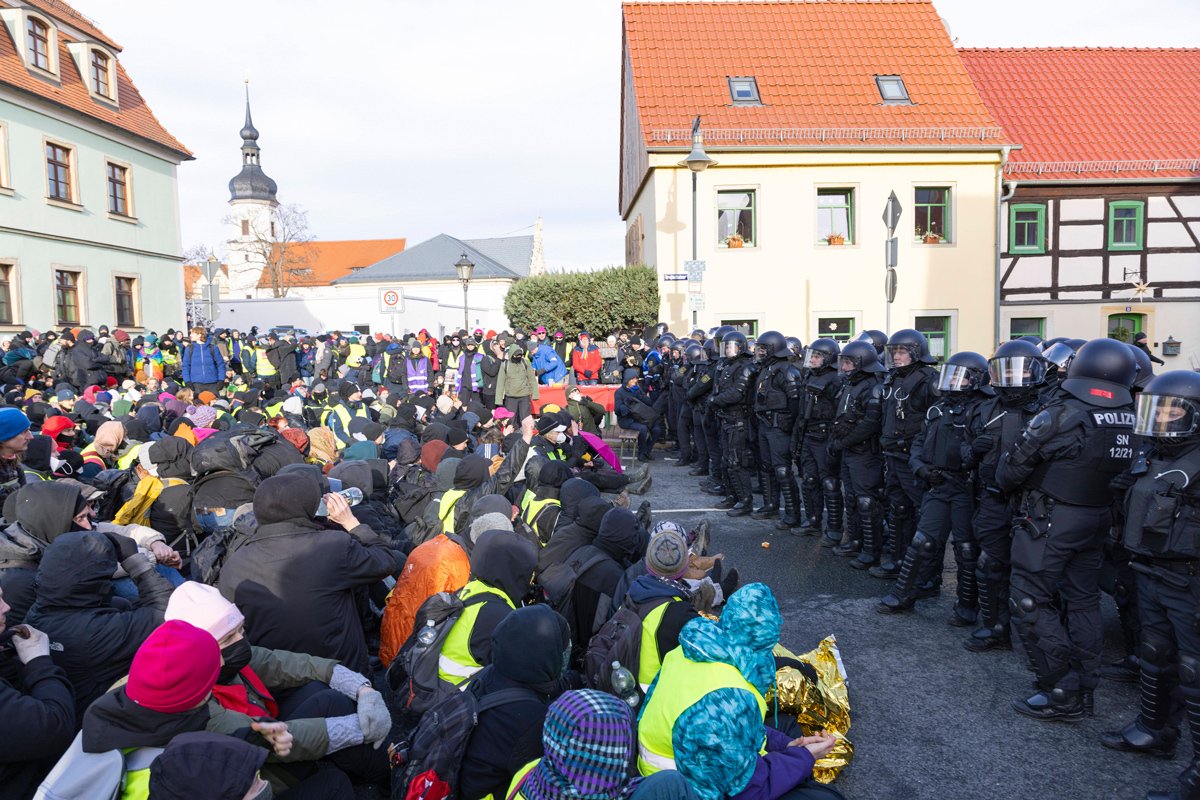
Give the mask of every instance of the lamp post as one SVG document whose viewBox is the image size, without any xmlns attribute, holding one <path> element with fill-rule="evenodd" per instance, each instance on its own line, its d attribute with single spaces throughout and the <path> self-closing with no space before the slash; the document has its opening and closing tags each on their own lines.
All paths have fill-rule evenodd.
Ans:
<svg viewBox="0 0 1200 800">
<path fill-rule="evenodd" d="M 703 146 L 703 137 L 701 129 L 701 118 L 698 114 L 693 122 L 692 131 L 692 149 L 687 158 L 678 164 L 687 167 L 691 172 L 692 194 L 692 261 L 698 260 L 697 251 L 698 234 L 697 227 L 697 196 L 698 174 L 717 162 L 708 157 Z M 692 323 L 694 327 L 697 323 L 697 312 L 693 310 L 692 315 Z"/>
<path fill-rule="evenodd" d="M 464 252 L 457 263 L 454 265 L 459 279 L 462 282 L 463 292 L 464 331 L 469 329 L 468 302 L 468 289 L 473 273 L 475 266 L 473 262 L 472 263 Z"/>
</svg>

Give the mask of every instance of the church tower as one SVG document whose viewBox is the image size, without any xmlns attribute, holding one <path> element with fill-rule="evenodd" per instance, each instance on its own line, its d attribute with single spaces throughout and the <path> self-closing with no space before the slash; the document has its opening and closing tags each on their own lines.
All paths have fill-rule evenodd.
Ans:
<svg viewBox="0 0 1200 800">
<path fill-rule="evenodd" d="M 240 134 L 242 138 L 242 170 L 229 181 L 232 231 L 227 247 L 228 276 L 231 296 L 239 299 L 259 296 L 257 288 L 264 266 L 263 245 L 275 239 L 275 210 L 279 205 L 276 197 L 277 183 L 263 172 L 260 164 L 259 131 L 253 126 L 247 84 L 245 122 Z"/>
</svg>

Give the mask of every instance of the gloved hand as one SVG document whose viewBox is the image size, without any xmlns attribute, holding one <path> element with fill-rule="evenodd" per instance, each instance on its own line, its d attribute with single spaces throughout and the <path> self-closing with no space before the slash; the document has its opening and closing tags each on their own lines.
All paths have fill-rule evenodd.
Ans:
<svg viewBox="0 0 1200 800">
<path fill-rule="evenodd" d="M 373 689 L 368 689 L 359 694 L 357 712 L 359 725 L 363 733 L 364 742 L 373 744 L 374 748 L 378 749 L 386 738 L 391 729 L 392 720 L 386 704 L 381 694 Z"/>
<path fill-rule="evenodd" d="M 1127 470 L 1120 473 L 1110 480 L 1109 485 L 1110 490 L 1116 493 L 1125 493 L 1139 478 Z"/>
<path fill-rule="evenodd" d="M 591 370 L 584 370 L 584 375 L 585 379 L 591 379 L 593 376 L 593 371 Z"/>
<path fill-rule="evenodd" d="M 971 444 L 971 449 L 974 454 L 978 456 L 982 456 L 991 451 L 995 444 L 995 437 L 989 434 L 985 434 L 975 438 Z"/>
<path fill-rule="evenodd" d="M 107 531 L 102 534 L 111 542 L 116 554 L 117 561 L 120 563 L 133 556 L 138 555 L 138 547 L 136 542 L 131 538 L 112 531 Z"/>
<path fill-rule="evenodd" d="M 945 479 L 940 470 L 922 466 L 916 472 L 917 477 L 921 479 L 931 486 L 937 486 L 944 483 Z"/>
<path fill-rule="evenodd" d="M 357 714 L 325 718 L 329 744 L 326 754 L 330 754 L 350 747 L 359 745 L 364 742 L 364 734 Z"/>
<path fill-rule="evenodd" d="M 333 673 L 329 681 L 330 687 L 352 700 L 357 700 L 360 691 L 365 687 L 370 687 L 370 681 L 363 675 L 338 664 L 334 668 Z"/>
</svg>

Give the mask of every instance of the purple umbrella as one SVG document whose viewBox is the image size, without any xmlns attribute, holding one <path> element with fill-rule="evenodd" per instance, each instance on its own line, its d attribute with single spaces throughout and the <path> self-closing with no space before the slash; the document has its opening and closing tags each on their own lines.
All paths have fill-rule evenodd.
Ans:
<svg viewBox="0 0 1200 800">
<path fill-rule="evenodd" d="M 605 460 L 618 474 L 622 474 L 623 470 L 619 459 L 609 445 L 606 444 L 599 436 L 579 430 L 579 434 L 599 456 Z"/>
</svg>

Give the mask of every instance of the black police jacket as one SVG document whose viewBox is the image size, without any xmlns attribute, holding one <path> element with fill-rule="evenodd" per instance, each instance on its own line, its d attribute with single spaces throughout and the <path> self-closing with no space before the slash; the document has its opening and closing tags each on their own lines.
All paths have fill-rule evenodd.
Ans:
<svg viewBox="0 0 1200 800">
<path fill-rule="evenodd" d="M 925 422 L 921 430 L 913 440 L 910 450 L 909 465 L 915 474 L 922 468 L 936 469 L 949 474 L 965 474 L 970 468 L 963 462 L 961 446 L 967 437 L 967 427 L 972 411 L 978 400 L 970 397 L 948 396 L 937 402 L 927 410 Z"/>
<path fill-rule="evenodd" d="M 686 399 L 690 404 L 700 404 L 712 390 L 714 365 L 703 363 L 689 366 L 686 390 Z"/>
<path fill-rule="evenodd" d="M 1155 559 L 1200 560 L 1200 443 L 1173 458 L 1153 457 L 1136 465 L 1140 476 L 1126 493 L 1124 505 L 1123 545 L 1133 554 Z"/>
<path fill-rule="evenodd" d="M 755 413 L 784 415 L 789 418 L 788 423 L 798 417 L 801 388 L 800 373 L 787 359 L 773 359 L 758 373 L 755 385 L 754 402 Z"/>
<path fill-rule="evenodd" d="M 1014 402 L 1002 395 L 987 398 L 973 405 L 967 425 L 967 435 L 962 447 L 962 456 L 964 465 L 975 468 L 981 486 L 986 490 L 996 493 L 1001 492 L 995 482 L 996 465 L 1001 455 L 1017 442 L 1028 423 L 1041 407 L 1035 395 L 1031 395 L 1022 402 Z M 985 436 L 992 439 L 990 448 L 983 452 L 976 452 L 972 446 L 975 440 Z"/>
<path fill-rule="evenodd" d="M 837 397 L 837 413 L 831 438 L 837 440 L 842 448 L 857 451 L 866 449 L 879 434 L 881 402 L 880 382 L 872 373 L 855 372 L 842 386 Z"/>
<path fill-rule="evenodd" d="M 712 398 L 712 403 L 723 416 L 745 416 L 752 405 L 756 368 L 749 356 L 741 356 L 727 362 L 720 371 Z"/>
<path fill-rule="evenodd" d="M 915 365 L 891 371 L 883 381 L 882 398 L 880 443 L 884 452 L 908 453 L 913 439 L 921 430 L 927 410 L 937 399 L 934 390 L 937 372 L 931 367 L 926 365 Z"/>
</svg>

